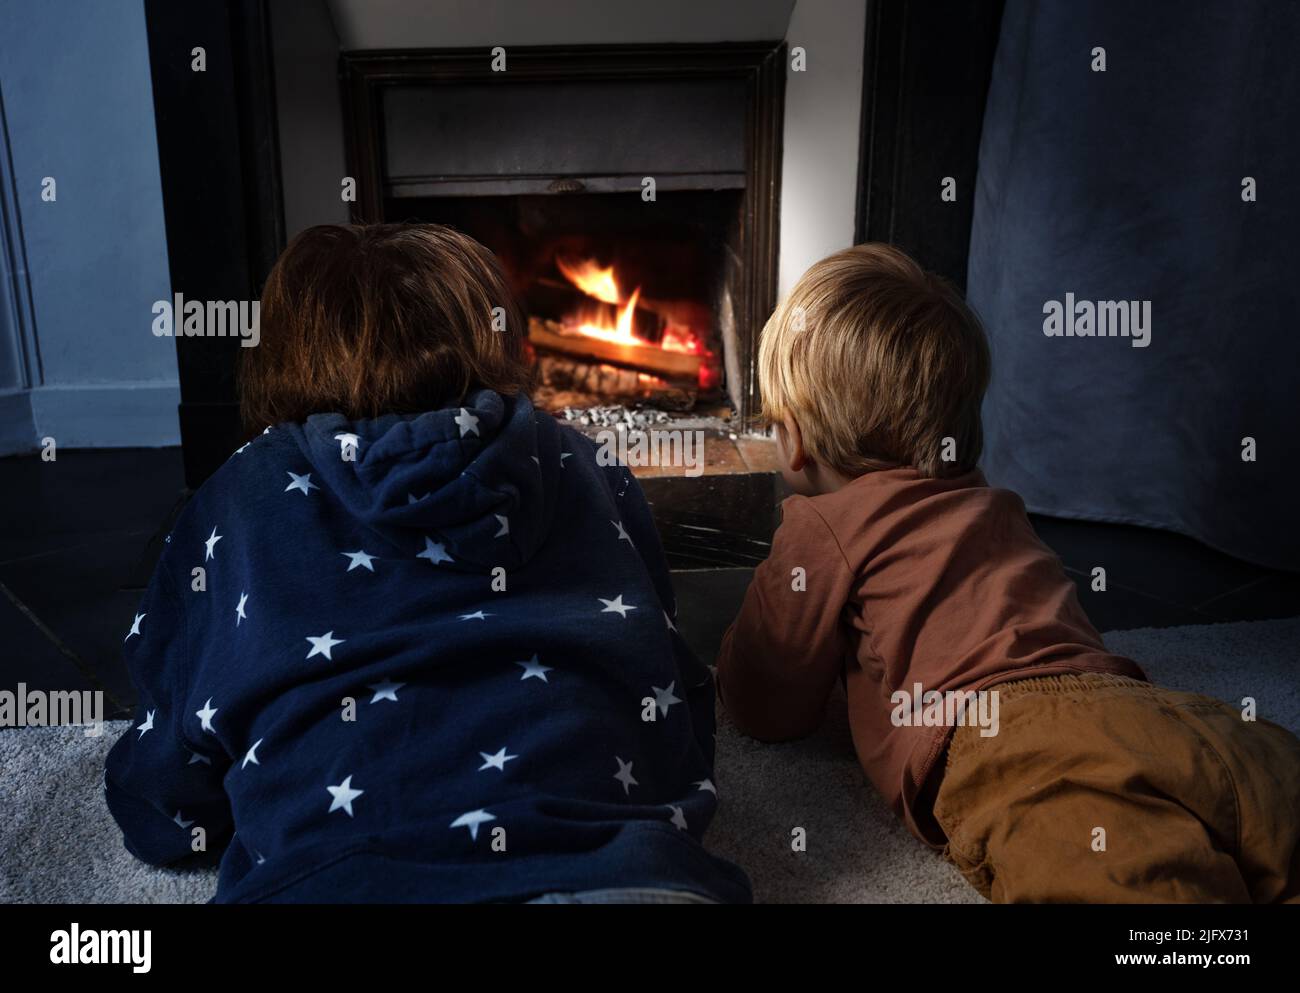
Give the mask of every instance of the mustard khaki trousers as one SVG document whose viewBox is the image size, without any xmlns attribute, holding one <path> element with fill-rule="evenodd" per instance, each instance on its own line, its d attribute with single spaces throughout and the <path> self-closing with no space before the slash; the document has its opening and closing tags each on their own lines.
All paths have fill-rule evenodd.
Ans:
<svg viewBox="0 0 1300 993">
<path fill-rule="evenodd" d="M 999 685 L 1000 726 L 996 736 L 981 737 L 975 724 L 955 729 L 933 811 L 948 840 L 945 855 L 981 893 L 994 902 L 1223 903 L 1300 902 L 1300 739 L 1270 721 L 1244 721 L 1241 710 L 1216 700 L 1107 674 L 1036 677 Z"/>
</svg>

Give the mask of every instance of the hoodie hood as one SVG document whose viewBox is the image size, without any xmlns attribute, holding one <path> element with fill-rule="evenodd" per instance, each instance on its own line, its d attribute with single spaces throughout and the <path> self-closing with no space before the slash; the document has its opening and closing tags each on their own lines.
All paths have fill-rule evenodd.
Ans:
<svg viewBox="0 0 1300 993">
<path fill-rule="evenodd" d="M 428 547 L 426 539 L 442 547 L 435 554 L 446 567 L 472 571 L 519 566 L 531 558 L 550 532 L 563 458 L 561 428 L 551 416 L 538 413 L 527 396 L 505 397 L 489 389 L 471 393 L 460 406 L 414 415 L 391 415 L 352 422 L 338 414 L 314 415 L 303 425 L 286 425 L 312 465 L 322 486 L 348 513 L 392 543 L 415 553 Z"/>
</svg>

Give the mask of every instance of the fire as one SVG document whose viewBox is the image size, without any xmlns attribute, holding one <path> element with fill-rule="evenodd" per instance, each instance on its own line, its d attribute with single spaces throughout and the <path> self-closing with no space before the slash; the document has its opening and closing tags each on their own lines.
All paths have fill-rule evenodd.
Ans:
<svg viewBox="0 0 1300 993">
<path fill-rule="evenodd" d="M 665 330 L 660 346 L 663 350 L 692 354 L 701 354 L 700 342 L 689 329 L 674 325 L 669 325 Z"/>
<path fill-rule="evenodd" d="M 605 303 L 617 305 L 621 301 L 612 266 L 602 268 L 593 259 L 574 263 L 557 256 L 556 263 L 562 274 L 576 287 L 586 294 Z"/>
<path fill-rule="evenodd" d="M 615 325 L 611 327 L 603 323 L 595 323 L 591 320 L 585 320 L 576 326 L 576 330 L 582 335 L 616 343 L 640 346 L 649 346 L 653 344 L 636 336 L 633 331 L 633 317 L 640 292 L 639 287 L 619 311 Z"/>
<path fill-rule="evenodd" d="M 706 356 L 711 354 L 691 328 L 666 320 L 660 341 L 656 343 L 636 334 L 635 316 L 641 296 L 641 287 L 637 287 L 625 300 L 613 266 L 602 266 L 593 259 L 571 260 L 556 256 L 557 268 L 573 286 L 604 306 L 581 308 L 566 321 L 568 328 L 574 333 L 618 344 L 661 349 L 666 351 Z M 718 371 L 705 364 L 701 365 L 699 374 L 702 387 L 709 388 L 717 385 Z M 617 310 L 611 315 L 610 305 Z"/>
<path fill-rule="evenodd" d="M 615 323 L 610 327 L 603 314 L 582 316 L 577 319 L 575 330 L 580 334 L 616 343 L 645 346 L 650 344 L 633 333 L 633 322 L 640 291 L 639 286 L 624 303 L 612 266 L 602 267 L 594 260 L 590 259 L 574 262 L 557 255 L 556 265 L 564 276 L 583 293 L 601 302 L 619 307 Z"/>
</svg>

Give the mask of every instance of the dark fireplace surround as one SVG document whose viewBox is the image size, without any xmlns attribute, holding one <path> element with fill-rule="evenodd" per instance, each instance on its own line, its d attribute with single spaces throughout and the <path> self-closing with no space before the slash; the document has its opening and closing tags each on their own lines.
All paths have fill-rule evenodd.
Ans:
<svg viewBox="0 0 1300 993">
<path fill-rule="evenodd" d="M 759 406 L 754 366 L 758 331 L 776 303 L 777 246 L 785 45 L 767 44 L 658 45 L 507 49 L 505 71 L 495 71 L 488 50 L 429 50 L 344 53 L 340 65 L 348 173 L 358 189 L 350 214 L 355 222 L 416 220 L 449 224 L 480 240 L 498 256 L 529 318 L 529 335 L 541 368 L 551 353 L 567 368 L 637 369 L 643 360 L 655 363 L 629 374 L 675 387 L 661 397 L 750 416 Z M 558 337 L 559 318 L 572 317 L 574 298 L 592 303 L 564 279 L 565 261 L 611 267 L 625 300 L 635 284 L 638 339 L 679 341 L 684 327 L 694 356 L 606 345 L 596 357 L 583 354 L 590 339 Z M 642 196 L 647 176 L 654 182 L 654 200 Z"/>
</svg>

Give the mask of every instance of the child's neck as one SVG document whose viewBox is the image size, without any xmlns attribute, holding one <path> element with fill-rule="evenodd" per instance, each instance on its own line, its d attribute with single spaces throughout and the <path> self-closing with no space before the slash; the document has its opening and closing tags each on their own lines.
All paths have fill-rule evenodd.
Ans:
<svg viewBox="0 0 1300 993">
<path fill-rule="evenodd" d="M 835 492 L 852 483 L 856 477 L 845 475 L 829 467 L 815 463 L 810 463 L 805 466 L 803 473 L 808 489 L 808 495 L 822 495 Z"/>
</svg>

